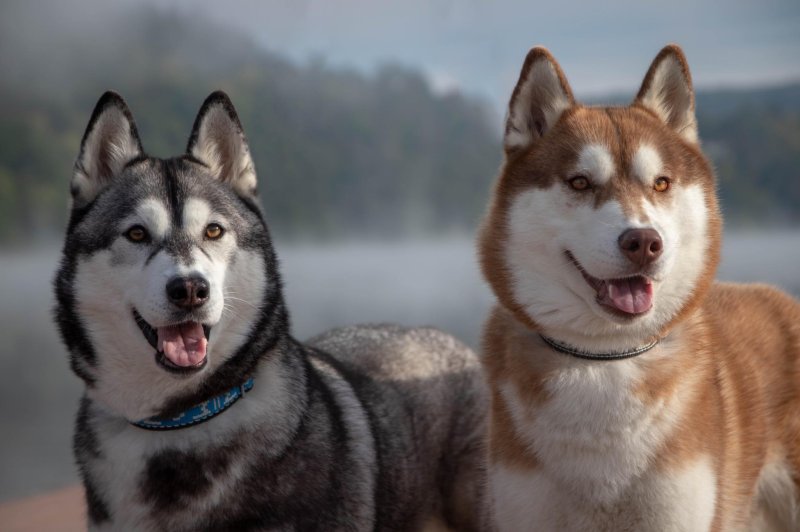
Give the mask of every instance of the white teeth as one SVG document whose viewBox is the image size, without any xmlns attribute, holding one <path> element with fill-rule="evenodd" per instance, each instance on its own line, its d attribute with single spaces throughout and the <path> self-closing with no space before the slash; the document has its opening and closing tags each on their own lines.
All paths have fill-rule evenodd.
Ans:
<svg viewBox="0 0 800 532">
<path fill-rule="evenodd" d="M 618 295 L 618 288 L 612 283 L 604 283 L 606 287 L 609 298 L 614 299 L 615 296 Z"/>
</svg>

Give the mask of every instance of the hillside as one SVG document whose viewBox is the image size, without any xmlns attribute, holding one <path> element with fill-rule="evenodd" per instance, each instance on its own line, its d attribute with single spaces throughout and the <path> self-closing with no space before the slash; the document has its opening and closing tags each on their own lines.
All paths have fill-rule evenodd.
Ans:
<svg viewBox="0 0 800 532">
<path fill-rule="evenodd" d="M 436 94 L 419 71 L 399 65 L 387 65 L 370 75 L 327 66 L 322 58 L 300 66 L 270 52 L 249 39 L 208 22 L 150 9 L 126 12 L 103 24 L 101 32 L 53 32 L 35 47 L 6 22 L 0 28 L 0 100 L 0 243 L 11 244 L 60 232 L 64 224 L 67 183 L 80 138 L 96 98 L 107 88 L 118 90 L 132 107 L 147 152 L 159 156 L 175 155 L 183 149 L 194 115 L 205 96 L 217 87 L 228 91 L 241 115 L 255 157 L 267 219 L 278 235 L 322 238 L 349 236 L 403 236 L 473 229 L 481 215 L 491 180 L 500 158 L 499 132 L 485 102 L 460 94 Z M 719 171 L 723 204 L 730 223 L 800 223 L 800 88 L 799 84 L 781 88 L 700 93 L 698 97 L 700 127 L 705 144 Z"/>
<path fill-rule="evenodd" d="M 699 93 L 697 100 L 699 126 L 705 149 L 715 164 L 719 180 L 719 189 L 724 213 L 729 221 L 737 225 L 780 224 L 800 224 L 800 83 L 788 86 L 738 91 L 712 91 Z"/>
</svg>

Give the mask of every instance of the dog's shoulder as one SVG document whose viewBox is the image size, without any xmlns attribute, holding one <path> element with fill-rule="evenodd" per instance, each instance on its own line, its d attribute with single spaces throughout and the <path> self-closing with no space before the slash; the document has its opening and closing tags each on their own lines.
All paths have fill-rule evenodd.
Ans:
<svg viewBox="0 0 800 532">
<path fill-rule="evenodd" d="M 706 310 L 718 309 L 722 312 L 730 311 L 743 312 L 754 309 L 777 312 L 784 315 L 800 316 L 800 302 L 796 299 L 782 291 L 770 285 L 759 283 L 746 284 L 725 282 L 716 282 L 712 287 L 705 303 Z"/>
<path fill-rule="evenodd" d="M 754 342 L 771 350 L 800 350 L 800 302 L 791 296 L 769 285 L 758 284 L 715 283 L 709 293 L 703 305 L 703 312 L 711 323 L 715 335 L 729 339 L 737 339 L 735 344 L 740 345 Z M 793 345 L 781 346 L 777 345 L 787 342 Z"/>
</svg>

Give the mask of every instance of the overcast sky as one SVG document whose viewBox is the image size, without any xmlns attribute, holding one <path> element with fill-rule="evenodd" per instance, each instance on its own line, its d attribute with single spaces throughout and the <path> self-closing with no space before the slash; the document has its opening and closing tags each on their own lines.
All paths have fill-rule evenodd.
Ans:
<svg viewBox="0 0 800 532">
<path fill-rule="evenodd" d="M 544 44 L 555 54 L 578 94 L 593 95 L 621 91 L 634 93 L 651 59 L 667 42 L 678 42 L 686 52 L 698 87 L 746 86 L 800 79 L 800 0 L 733 0 L 713 2 L 706 0 L 674 0 L 666 1 L 628 0 L 609 2 L 435 0 L 431 1 L 339 0 L 148 0 L 158 5 L 202 13 L 212 18 L 222 20 L 255 36 L 264 46 L 303 61 L 316 54 L 325 57 L 330 63 L 353 66 L 366 70 L 387 59 L 421 67 L 440 89 L 458 87 L 465 91 L 481 94 L 496 102 L 506 101 L 526 52 L 534 44 Z"/>
<path fill-rule="evenodd" d="M 219 0 L 54 0 L 32 3 L 31 15 L 24 24 L 36 39 L 46 38 L 49 26 L 102 27 L 103 16 L 125 6 L 150 3 L 162 8 L 219 21 L 233 29 L 251 35 L 263 46 L 302 62 L 321 56 L 331 65 L 353 67 L 368 73 L 381 62 L 396 61 L 422 69 L 438 90 L 455 89 L 487 98 L 500 109 L 505 106 L 528 48 L 539 43 L 548 47 L 559 60 L 578 96 L 597 96 L 610 93 L 634 94 L 652 58 L 665 43 L 676 42 L 685 48 L 697 87 L 752 86 L 800 80 L 800 0 L 673 0 L 656 2 L 645 0 L 598 1 L 468 0 Z M 24 0 L 1 0 L 28 6 Z"/>
</svg>

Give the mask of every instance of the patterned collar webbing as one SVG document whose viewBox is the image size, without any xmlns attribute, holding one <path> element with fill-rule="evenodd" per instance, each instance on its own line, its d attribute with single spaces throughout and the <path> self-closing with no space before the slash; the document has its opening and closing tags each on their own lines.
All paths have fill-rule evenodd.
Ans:
<svg viewBox="0 0 800 532">
<path fill-rule="evenodd" d="M 137 421 L 131 421 L 131 425 L 150 430 L 170 430 L 188 427 L 204 422 L 220 414 L 231 406 L 247 392 L 253 388 L 254 382 L 251 377 L 241 385 L 233 388 L 224 394 L 214 397 L 183 412 L 172 418 L 163 418 L 153 417 Z"/>
</svg>

